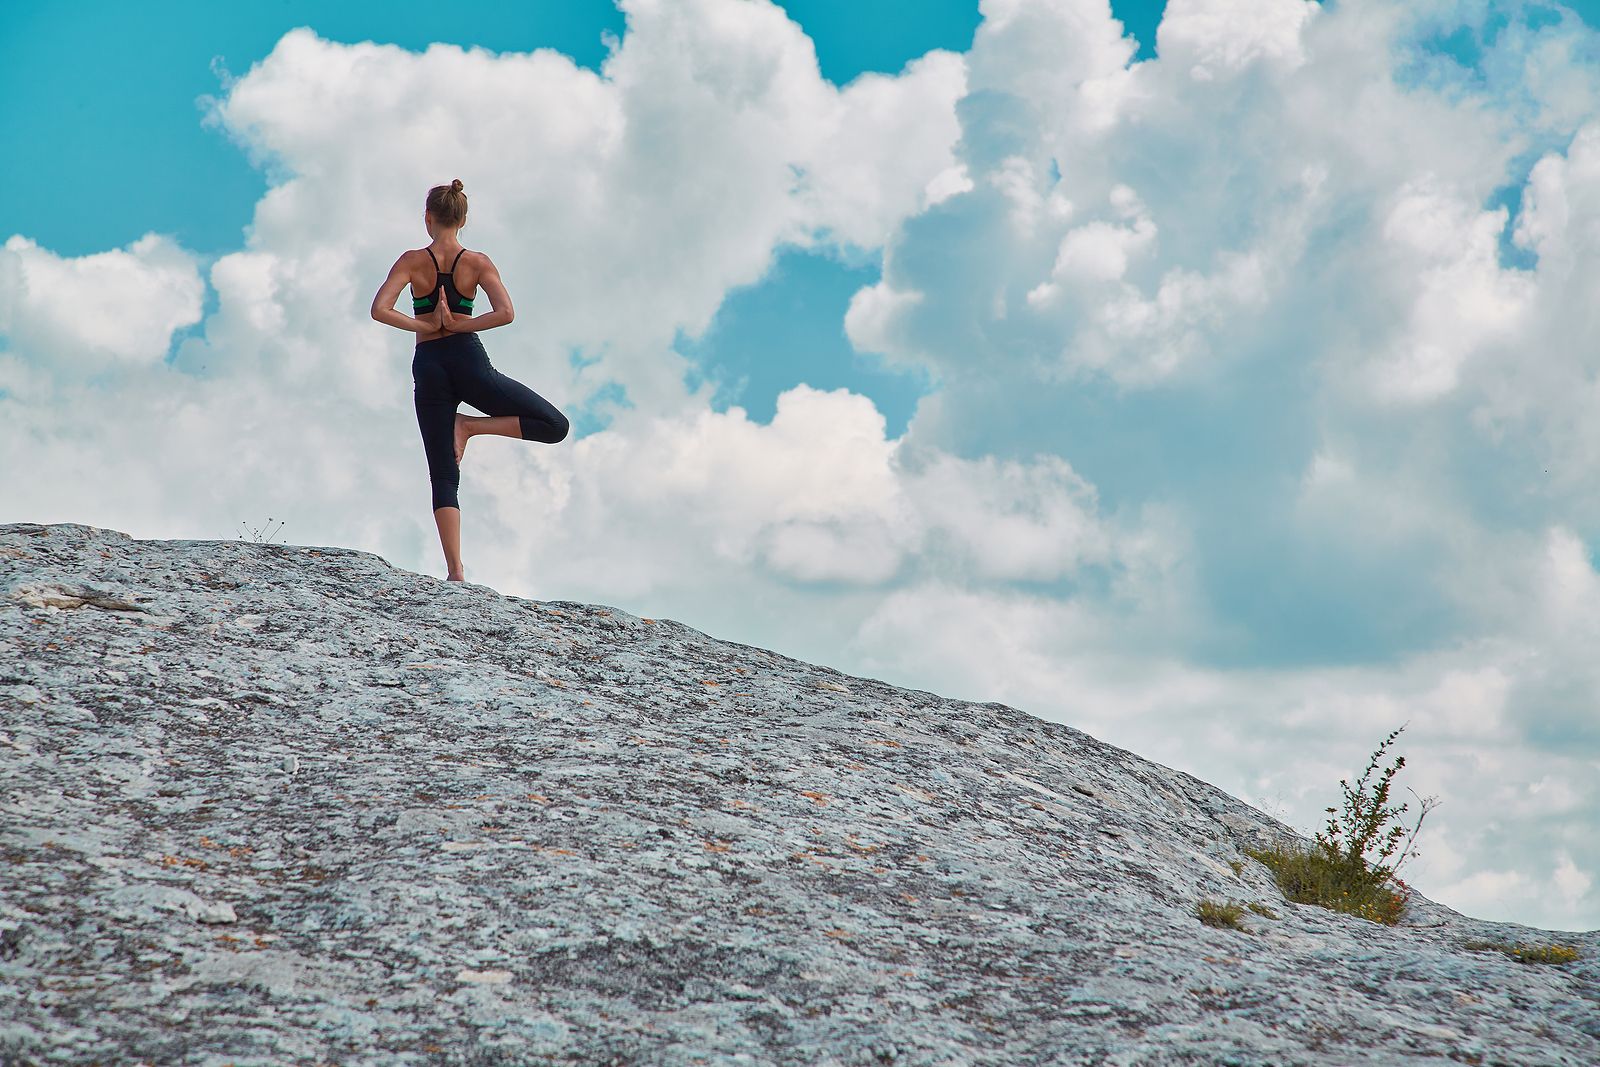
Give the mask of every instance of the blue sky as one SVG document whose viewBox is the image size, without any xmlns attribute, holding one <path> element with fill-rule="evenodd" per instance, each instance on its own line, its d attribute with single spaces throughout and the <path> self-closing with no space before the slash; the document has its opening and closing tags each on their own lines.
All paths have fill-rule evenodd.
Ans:
<svg viewBox="0 0 1600 1067">
<path fill-rule="evenodd" d="M 447 26 L 427 4 L 184 3 L 19 6 L 0 29 L 4 143 L 28 148 L 0 185 L 0 520 L 89 522 L 146 537 L 230 537 L 273 516 L 290 542 L 358 547 L 425 574 L 440 571 L 406 374 L 409 339 L 368 319 L 370 295 L 399 249 L 421 245 L 420 195 L 432 182 L 462 176 L 474 205 L 466 243 L 491 251 L 517 297 L 517 322 L 487 338 L 497 364 L 568 411 L 576 432 L 557 449 L 474 442 L 462 479 L 468 578 L 523 597 L 603 602 L 861 674 L 1055 718 L 1194 774 L 1308 827 L 1385 733 L 1409 720 L 1416 789 L 1445 796 L 1418 886 L 1463 911 L 1553 925 L 1600 925 L 1600 714 L 1600 443 L 1594 278 L 1600 276 L 1600 50 L 1596 5 L 1523 0 L 1187 0 L 1171 7 L 1095 0 L 793 0 L 625 0 L 481 4 Z"/>
</svg>

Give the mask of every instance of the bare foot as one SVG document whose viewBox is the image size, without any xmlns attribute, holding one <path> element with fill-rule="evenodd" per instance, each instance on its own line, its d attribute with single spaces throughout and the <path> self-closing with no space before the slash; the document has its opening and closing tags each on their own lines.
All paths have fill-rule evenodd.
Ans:
<svg viewBox="0 0 1600 1067">
<path fill-rule="evenodd" d="M 454 450 L 455 460 L 459 464 L 463 457 L 466 444 L 469 438 L 467 416 L 457 413 L 455 417 L 454 432 Z"/>
<path fill-rule="evenodd" d="M 455 571 L 447 574 L 447 581 L 464 582 L 464 571 Z"/>
</svg>

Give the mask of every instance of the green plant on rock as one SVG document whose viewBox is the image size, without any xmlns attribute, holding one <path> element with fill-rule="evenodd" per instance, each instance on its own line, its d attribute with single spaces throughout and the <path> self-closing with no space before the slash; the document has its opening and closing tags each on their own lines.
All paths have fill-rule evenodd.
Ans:
<svg viewBox="0 0 1600 1067">
<path fill-rule="evenodd" d="M 1409 805 L 1388 806 L 1392 777 L 1406 764 L 1403 756 L 1397 756 L 1393 764 L 1384 771 L 1369 795 L 1368 782 L 1381 757 L 1404 729 L 1403 725 L 1388 735 L 1373 755 L 1355 788 L 1343 779 L 1340 783 L 1344 793 L 1344 811 L 1339 819 L 1329 818 L 1325 834 L 1316 835 L 1317 845 L 1331 861 L 1349 869 L 1352 877 L 1365 876 L 1377 885 L 1387 881 L 1407 856 L 1423 819 L 1435 801 L 1423 801 L 1417 825 L 1409 830 L 1403 824 L 1387 825 L 1403 815 Z M 1384 863 L 1403 843 L 1404 848 L 1393 866 Z M 1339 814 L 1333 807 L 1325 809 L 1330 816 Z M 1369 865 L 1367 853 L 1377 850 Z"/>
<path fill-rule="evenodd" d="M 1241 920 L 1244 911 L 1239 905 L 1206 899 L 1202 899 L 1196 904 L 1195 913 L 1201 922 L 1214 927 L 1244 930 Z"/>
<path fill-rule="evenodd" d="M 1372 776 L 1384 754 L 1403 730 L 1404 725 L 1389 734 L 1375 752 L 1354 788 L 1347 780 L 1340 780 L 1344 795 L 1343 810 L 1327 807 L 1329 818 L 1325 832 L 1317 832 L 1313 847 L 1292 843 L 1265 849 L 1247 849 L 1246 853 L 1271 868 L 1286 898 L 1297 903 L 1314 904 L 1392 926 L 1404 910 L 1405 896 L 1390 886 L 1407 887 L 1396 875 L 1401 863 L 1413 856 L 1412 845 L 1426 815 L 1437 803 L 1437 798 L 1419 798 L 1421 809 L 1415 826 L 1408 828 L 1398 821 L 1409 805 L 1391 806 L 1389 802 L 1392 778 L 1406 763 L 1401 755 L 1373 783 Z M 1399 848 L 1399 857 L 1391 864 L 1387 861 Z"/>
<path fill-rule="evenodd" d="M 1495 941 L 1485 941 L 1472 940 L 1463 943 L 1463 947 L 1472 951 L 1498 951 L 1522 963 L 1547 963 L 1558 964 L 1571 962 L 1579 958 L 1579 952 L 1575 947 L 1560 943 L 1540 945 L 1528 945 Z"/>
</svg>

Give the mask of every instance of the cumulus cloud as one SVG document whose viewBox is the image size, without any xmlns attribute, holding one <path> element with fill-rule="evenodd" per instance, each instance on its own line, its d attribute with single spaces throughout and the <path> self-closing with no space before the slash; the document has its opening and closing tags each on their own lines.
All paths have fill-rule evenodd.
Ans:
<svg viewBox="0 0 1600 1067">
<path fill-rule="evenodd" d="M 21 235 L 13 235 L 0 249 L 0 331 L 18 352 L 48 353 L 51 373 L 66 376 L 119 367 L 159 365 L 168 353 L 175 332 L 200 321 L 204 289 L 196 257 L 165 237 L 151 233 L 121 249 L 77 257 L 61 257 Z"/>
<path fill-rule="evenodd" d="M 634 0 L 624 5 L 628 32 L 596 74 L 551 51 L 501 55 L 437 44 L 420 54 L 384 44 L 334 44 L 305 29 L 291 32 L 216 104 L 214 122 L 287 176 L 258 205 L 246 250 L 220 259 L 212 273 L 222 306 L 179 364 L 301 381 L 320 364 L 319 386 L 368 396 L 381 386 L 377 368 L 397 342 L 364 319 L 366 305 L 397 252 L 419 241 L 422 192 L 459 175 L 472 205 L 462 240 L 491 251 L 518 305 L 519 339 L 538 378 L 565 402 L 583 402 L 610 384 L 623 384 L 631 401 L 656 411 L 695 405 L 682 386 L 686 363 L 669 348 L 676 332 L 702 333 L 730 288 L 759 280 L 780 244 L 877 247 L 900 217 L 923 206 L 928 184 L 953 164 L 954 102 L 965 87 L 960 56 L 932 51 L 895 77 L 865 75 L 840 91 L 821 77 L 810 39 L 773 4 Z"/>
<path fill-rule="evenodd" d="M 1500 267 L 1498 241 L 1508 219 L 1504 208 L 1482 212 L 1469 201 L 1416 182 L 1399 189 L 1383 223 L 1382 233 L 1390 251 L 1385 263 L 1395 287 L 1408 292 L 1409 322 L 1392 337 L 1387 351 L 1377 353 L 1373 376 L 1375 389 L 1383 399 L 1431 400 L 1456 388 L 1463 363 L 1479 349 L 1516 336 L 1536 286 L 1531 272 Z"/>
<path fill-rule="evenodd" d="M 741 407 L 683 417 L 635 416 L 610 432 L 579 438 L 570 449 L 535 453 L 531 465 L 503 449 L 487 456 L 463 484 L 495 498 L 500 515 L 523 511 L 539 530 L 532 553 L 524 544 L 494 564 L 535 585 L 554 567 L 579 574 L 594 595 L 625 600 L 672 591 L 706 597 L 748 596 L 751 585 L 825 583 L 866 592 L 937 580 L 1040 582 L 1073 579 L 1113 584 L 1145 581 L 1165 546 L 1157 523 L 1104 513 L 1091 487 L 1063 460 L 1046 455 L 1022 462 L 907 451 L 901 439 L 885 438 L 885 420 L 868 399 L 841 389 L 823 392 L 801 384 L 781 394 L 771 423 L 752 423 Z"/>
<path fill-rule="evenodd" d="M 1163 63 L 1186 69 L 1192 79 L 1208 82 L 1222 74 L 1234 74 L 1257 62 L 1273 64 L 1288 71 L 1304 62 L 1302 34 L 1306 22 L 1321 10 L 1315 0 L 1169 0 L 1158 29 L 1157 45 Z"/>
</svg>

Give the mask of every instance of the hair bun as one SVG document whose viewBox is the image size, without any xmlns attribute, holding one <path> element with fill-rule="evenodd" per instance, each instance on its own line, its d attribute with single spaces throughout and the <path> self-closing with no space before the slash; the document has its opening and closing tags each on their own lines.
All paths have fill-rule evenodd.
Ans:
<svg viewBox="0 0 1600 1067">
<path fill-rule="evenodd" d="M 459 179 L 454 179 L 451 187 L 453 191 L 459 192 L 464 189 L 463 182 Z"/>
</svg>

